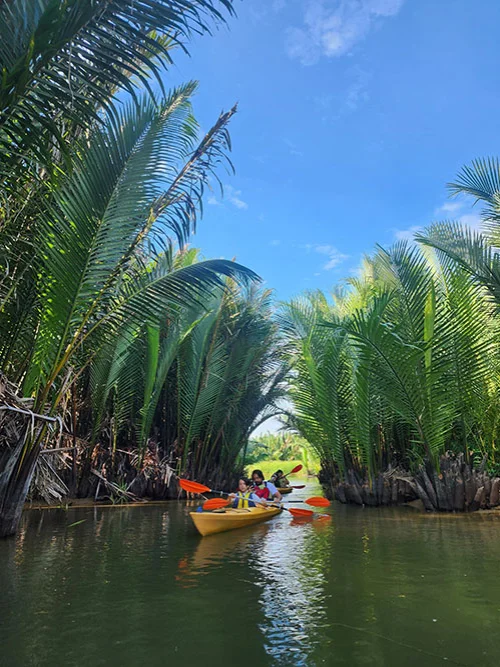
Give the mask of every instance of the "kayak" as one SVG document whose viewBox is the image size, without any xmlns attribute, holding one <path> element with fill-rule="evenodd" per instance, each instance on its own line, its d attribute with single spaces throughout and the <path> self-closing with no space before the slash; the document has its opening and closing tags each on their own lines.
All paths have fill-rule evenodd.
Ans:
<svg viewBox="0 0 500 667">
<path fill-rule="evenodd" d="M 278 488 L 278 490 L 282 495 L 291 493 L 293 491 L 293 487 L 285 487 L 283 488 Z"/>
<path fill-rule="evenodd" d="M 195 526 L 200 534 L 204 536 L 250 526 L 268 520 L 281 513 L 282 509 L 278 507 L 263 508 L 261 507 L 254 507 L 246 509 L 234 509 L 230 508 L 222 511 L 204 512 L 189 512 Z"/>
</svg>

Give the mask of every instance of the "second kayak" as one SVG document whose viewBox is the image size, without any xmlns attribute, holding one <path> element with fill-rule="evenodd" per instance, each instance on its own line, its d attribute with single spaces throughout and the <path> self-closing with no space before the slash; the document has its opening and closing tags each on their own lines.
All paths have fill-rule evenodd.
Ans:
<svg viewBox="0 0 500 667">
<path fill-rule="evenodd" d="M 278 488 L 278 490 L 282 495 L 291 493 L 293 491 L 293 487 L 285 487 L 283 488 Z"/>
<path fill-rule="evenodd" d="M 278 507 L 271 507 L 267 508 L 257 507 L 253 507 L 246 509 L 228 509 L 220 511 L 206 512 L 190 512 L 190 515 L 197 530 L 204 536 L 245 527 L 266 521 L 281 513 L 282 509 Z"/>
</svg>

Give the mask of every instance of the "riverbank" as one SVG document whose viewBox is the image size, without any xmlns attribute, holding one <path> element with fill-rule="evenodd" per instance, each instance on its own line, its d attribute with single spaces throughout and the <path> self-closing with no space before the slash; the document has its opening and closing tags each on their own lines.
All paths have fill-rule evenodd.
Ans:
<svg viewBox="0 0 500 667">
<path fill-rule="evenodd" d="M 95 501 L 90 498 L 70 498 L 65 501 L 58 503 L 47 503 L 43 501 L 26 502 L 22 511 L 33 510 L 60 509 L 65 510 L 101 507 L 108 508 L 138 507 L 167 505 L 178 502 L 178 499 L 160 500 L 149 500 L 145 499 L 137 502 L 119 503 L 113 503 L 109 501 Z"/>
<path fill-rule="evenodd" d="M 193 499 L 145 500 L 127 503 L 114 503 L 82 498 L 74 498 L 62 503 L 49 504 L 42 501 L 26 503 L 22 512 L 48 510 L 61 510 L 66 511 L 84 509 L 113 509 L 159 507 L 167 507 L 176 505 L 187 506 L 197 506 L 201 504 L 201 500 Z M 471 517 L 473 515 L 477 517 L 500 517 L 500 507 L 480 509 L 472 513 L 468 512 L 437 512 L 427 511 L 421 501 L 417 499 L 400 505 L 387 507 L 389 509 L 411 510 L 407 517 L 417 515 L 436 519 L 445 518 Z M 339 507 L 343 506 L 352 508 L 352 510 L 362 513 L 368 518 L 373 511 L 374 516 L 380 507 L 352 505 L 346 505 L 334 499 L 332 506 Z M 285 498 L 285 502 L 296 497 L 297 493 L 293 498 Z"/>
</svg>

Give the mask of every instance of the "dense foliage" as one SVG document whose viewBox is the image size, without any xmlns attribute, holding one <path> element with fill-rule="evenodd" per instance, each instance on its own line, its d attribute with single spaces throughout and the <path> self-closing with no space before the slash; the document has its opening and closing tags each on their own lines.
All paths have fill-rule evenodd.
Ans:
<svg viewBox="0 0 500 667">
<path fill-rule="evenodd" d="M 222 475 L 227 474 L 253 426 L 281 390 L 282 369 L 275 352 L 275 328 L 270 319 L 268 296 L 251 287 L 257 277 L 248 269 L 226 260 L 201 260 L 186 246 L 199 218 L 204 190 L 219 179 L 220 168 L 230 167 L 228 124 L 236 109 L 222 114 L 202 138 L 189 102 L 197 86 L 193 81 L 168 92 L 163 84 L 174 46 L 183 45 L 193 32 L 205 32 L 233 11 L 230 0 L 122 0 L 112 3 L 102 1 L 16 0 L 0 5 L 2 40 L 0 47 L 0 301 L 0 370 L 17 385 L 31 416 L 21 437 L 0 452 L 0 534 L 13 531 L 42 447 L 72 448 L 72 490 L 88 494 L 98 482 L 88 475 L 98 474 L 98 480 L 128 487 L 138 472 L 161 464 L 164 485 L 168 485 L 172 471 L 206 474 L 210 460 Z M 44 455 L 43 465 L 55 468 Z"/>
<path fill-rule="evenodd" d="M 359 276 L 348 280 L 345 288 L 337 290 L 330 299 L 320 292 L 309 293 L 284 305 L 281 318 L 288 342 L 287 352 L 293 367 L 290 395 L 294 408 L 293 427 L 313 445 L 329 474 L 343 478 L 349 469 L 371 477 L 391 466 L 413 471 L 423 460 L 439 471 L 439 457 L 449 451 L 464 454 L 466 460 L 487 458 L 491 470 L 499 465 L 497 448 L 500 419 L 500 343 L 498 308 L 500 304 L 500 258 L 496 247 L 498 243 L 500 187 L 500 170 L 498 162 L 478 162 L 465 169 L 452 187 L 455 194 L 464 192 L 486 202 L 485 235 L 452 222 L 435 224 L 419 236 L 416 243 L 400 242 L 388 250 L 379 248 L 373 256 L 366 258 Z"/>
</svg>

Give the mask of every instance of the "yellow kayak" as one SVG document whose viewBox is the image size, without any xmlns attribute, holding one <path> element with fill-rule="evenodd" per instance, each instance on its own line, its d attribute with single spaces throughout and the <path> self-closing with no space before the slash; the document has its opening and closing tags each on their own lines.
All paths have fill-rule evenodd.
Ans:
<svg viewBox="0 0 500 667">
<path fill-rule="evenodd" d="M 268 520 L 282 512 L 282 508 L 274 507 L 265 508 L 259 507 L 254 507 L 246 509 L 227 509 L 222 511 L 204 512 L 190 512 L 190 515 L 196 528 L 203 536 L 241 528 L 259 523 Z"/>
<path fill-rule="evenodd" d="M 282 495 L 291 493 L 293 491 L 293 487 L 285 487 L 283 488 L 278 488 L 278 490 Z"/>
</svg>

